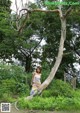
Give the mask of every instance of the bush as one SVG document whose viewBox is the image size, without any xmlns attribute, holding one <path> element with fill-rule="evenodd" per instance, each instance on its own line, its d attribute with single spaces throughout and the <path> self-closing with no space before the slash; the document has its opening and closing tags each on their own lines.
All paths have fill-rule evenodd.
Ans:
<svg viewBox="0 0 80 113">
<path fill-rule="evenodd" d="M 79 99 L 77 98 L 71 98 L 59 96 L 58 97 L 54 98 L 56 97 L 43 98 L 39 97 L 35 97 L 31 100 L 25 100 L 24 98 L 20 99 L 18 103 L 18 107 L 22 109 L 26 109 L 27 107 L 27 109 L 42 110 L 80 110 L 80 97 Z"/>
<path fill-rule="evenodd" d="M 20 95 L 24 96 L 22 95 L 28 95 L 29 93 L 29 85 L 26 83 L 27 75 L 24 71 L 23 67 L 19 66 L 11 65 L 6 65 L 0 64 L 0 99 L 5 97 L 3 96 L 6 95 L 8 99 L 9 96 L 19 95 L 22 96 Z"/>
<path fill-rule="evenodd" d="M 63 82 L 65 81 L 59 80 L 53 80 L 51 84 L 49 85 L 47 89 L 42 92 L 42 97 L 38 96 L 34 97 L 33 99 L 29 101 L 30 100 L 24 100 L 23 96 L 28 96 L 29 94 L 29 86 L 31 82 L 31 80 L 32 74 L 30 73 L 27 75 L 24 71 L 24 70 L 21 66 L 17 66 L 11 65 L 12 66 L 4 65 L 0 65 L 0 80 L 1 78 L 0 83 L 0 102 L 3 101 L 13 102 L 16 100 L 11 97 L 15 97 L 13 96 L 18 95 L 20 98 L 18 104 L 19 107 L 22 108 L 32 109 L 45 110 L 64 110 L 79 109 L 80 111 L 80 90 L 76 90 L 76 91 L 72 89 L 72 86 L 71 88 L 70 84 Z M 42 81 L 44 81 L 44 80 L 48 75 L 48 73 L 49 71 L 46 72 L 45 69 L 42 74 Z M 26 80 L 27 78 L 27 82 L 26 84 Z"/>
<path fill-rule="evenodd" d="M 28 84 L 27 85 L 23 83 L 17 83 L 16 89 L 16 93 L 20 95 L 21 96 L 26 96 L 24 95 L 28 96 L 29 94 L 29 90 L 30 92 Z"/>
<path fill-rule="evenodd" d="M 7 93 L 8 95 L 8 97 L 11 93 L 12 91 L 14 95 L 16 85 L 16 81 L 13 79 L 7 79 L 5 80 L 0 81 L 2 82 L 0 85 L 0 97 L 4 97 L 2 96 Z"/>
<path fill-rule="evenodd" d="M 48 90 L 44 90 L 42 93 L 42 96 L 41 97 L 39 96 L 34 97 L 32 100 L 26 100 L 23 98 L 19 99 L 18 106 L 18 107 L 22 109 L 27 109 L 25 108 L 32 110 L 30 109 L 39 110 L 80 110 L 80 90 L 73 90 L 71 86 L 68 84 L 60 80 L 54 80 L 47 89 Z"/>
<path fill-rule="evenodd" d="M 75 89 L 77 90 L 73 90 L 73 97 L 78 98 L 80 98 L 80 89 Z"/>
<path fill-rule="evenodd" d="M 45 89 L 42 94 L 43 98 L 44 97 L 56 96 L 54 97 L 59 96 L 71 97 L 74 95 L 72 94 L 73 92 L 72 93 L 73 90 L 70 84 L 63 82 L 65 81 L 59 80 L 53 80 L 53 81 L 49 86 L 46 91 Z"/>
<path fill-rule="evenodd" d="M 49 69 L 46 69 L 42 70 L 41 82 L 43 82 L 48 76 L 50 72 L 50 70 Z"/>
</svg>

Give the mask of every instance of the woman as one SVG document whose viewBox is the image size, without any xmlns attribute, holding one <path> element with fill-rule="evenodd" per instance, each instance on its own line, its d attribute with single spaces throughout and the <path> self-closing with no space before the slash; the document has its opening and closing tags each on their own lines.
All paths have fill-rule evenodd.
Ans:
<svg viewBox="0 0 80 113">
<path fill-rule="evenodd" d="M 32 77 L 32 81 L 31 82 L 32 88 L 30 94 L 30 95 L 34 96 L 38 91 L 39 88 L 41 84 L 40 78 L 41 80 L 41 67 L 38 66 L 36 69 L 37 70 L 33 73 Z"/>
</svg>

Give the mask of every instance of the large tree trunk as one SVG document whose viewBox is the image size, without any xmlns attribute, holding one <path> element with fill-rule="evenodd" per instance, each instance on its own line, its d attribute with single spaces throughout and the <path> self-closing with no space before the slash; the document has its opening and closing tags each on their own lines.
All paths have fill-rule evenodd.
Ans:
<svg viewBox="0 0 80 113">
<path fill-rule="evenodd" d="M 40 92 L 44 89 L 50 84 L 54 77 L 57 71 L 62 59 L 64 47 L 64 42 L 66 38 L 66 19 L 64 17 L 60 15 L 61 19 L 60 17 L 61 21 L 61 36 L 59 48 L 58 55 L 56 59 L 56 61 L 53 68 L 52 69 L 48 77 L 47 78 L 42 84 L 39 89 Z"/>
</svg>

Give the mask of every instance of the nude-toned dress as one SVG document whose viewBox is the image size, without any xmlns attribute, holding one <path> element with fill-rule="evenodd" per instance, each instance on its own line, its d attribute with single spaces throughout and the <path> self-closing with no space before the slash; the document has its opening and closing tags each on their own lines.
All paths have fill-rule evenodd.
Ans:
<svg viewBox="0 0 80 113">
<path fill-rule="evenodd" d="M 41 74 L 39 74 L 35 72 L 32 74 L 34 74 L 33 77 L 34 75 L 32 82 L 32 88 L 30 94 L 31 95 L 35 95 L 35 94 L 38 90 L 41 84 L 40 78 L 41 80 Z"/>
</svg>

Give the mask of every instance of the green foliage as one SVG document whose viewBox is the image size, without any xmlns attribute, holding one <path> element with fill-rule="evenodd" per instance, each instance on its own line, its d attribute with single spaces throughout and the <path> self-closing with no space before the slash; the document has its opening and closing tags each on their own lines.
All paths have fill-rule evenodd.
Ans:
<svg viewBox="0 0 80 113">
<path fill-rule="evenodd" d="M 1 78 L 0 85 L 0 98 L 4 98 L 5 96 L 4 95 L 14 96 L 14 95 L 18 96 L 16 95 L 22 95 L 20 96 L 24 95 L 28 95 L 29 93 L 29 85 L 25 82 L 27 82 L 27 77 L 26 73 L 25 73 L 23 68 L 21 66 L 9 65 L 0 65 L 0 80 Z"/>
<path fill-rule="evenodd" d="M 28 108 L 26 109 L 32 109 L 36 110 L 34 109 L 39 110 L 80 110 L 80 97 L 76 98 L 71 98 L 60 96 L 56 97 L 58 98 L 52 97 L 44 98 L 38 97 L 34 97 L 32 100 L 28 101 L 30 100 L 26 100 L 23 98 L 19 100 L 18 105 L 20 108 L 24 109 Z"/>
<path fill-rule="evenodd" d="M 47 89 L 48 90 L 45 90 L 43 91 L 41 96 L 37 96 L 35 97 L 31 100 L 26 100 L 24 97 L 19 99 L 18 103 L 18 107 L 22 109 L 26 109 L 27 107 L 27 109 L 40 110 L 52 110 L 50 111 L 55 110 L 80 110 L 80 90 L 73 90 L 69 84 L 64 82 L 60 80 L 54 80 Z"/>
<path fill-rule="evenodd" d="M 16 33 L 16 31 L 14 35 L 14 32 L 14 31 L 11 26 L 10 21 L 10 9 L 11 1 L 9 0 L 0 0 L 0 58 L 5 59 L 5 58 L 9 58 L 9 60 L 14 52 L 15 48 L 14 44 L 15 38 L 15 36 L 14 36 Z"/>
<path fill-rule="evenodd" d="M 47 14 L 38 12 L 30 14 L 30 18 L 28 19 L 24 30 L 22 34 L 18 37 L 16 31 L 15 34 L 10 24 L 9 18 L 10 14 L 10 6 L 11 2 L 8 0 L 0 0 L 0 58 L 4 59 L 9 58 L 9 60 L 12 56 L 13 53 L 15 58 L 18 58 L 23 61 L 21 62 L 24 64 L 30 64 L 31 66 L 31 62 L 32 58 L 37 58 L 39 57 L 42 61 L 43 68 L 42 77 L 42 82 L 44 81 L 49 74 L 50 70 L 52 67 L 56 59 L 57 51 L 58 53 L 60 34 L 61 30 L 60 25 L 61 27 L 59 16 L 56 14 L 51 13 Z M 34 98 L 30 101 L 24 100 L 23 98 L 19 100 L 19 104 L 18 102 L 19 107 L 23 108 L 34 109 L 53 110 L 62 110 L 67 109 L 65 110 L 76 109 L 80 109 L 80 91 L 73 91 L 69 84 L 62 82 L 64 81 L 58 80 L 54 80 L 44 92 L 43 90 L 42 97 L 36 97 Z M 18 95 L 21 96 L 25 96 L 29 95 L 29 86 L 31 86 L 31 82 L 32 74 L 30 73 L 27 75 L 24 71 L 24 70 L 21 66 L 17 66 L 11 65 L 12 66 L 6 65 L 0 65 L 0 100 L 9 101 L 15 101 L 11 98 Z M 68 18 L 67 31 L 67 38 L 65 42 L 65 48 L 64 55 L 62 61 L 61 67 L 59 68 L 58 75 L 62 75 L 65 69 L 69 70 L 68 69 L 68 66 L 73 69 L 72 63 L 73 64 L 77 59 L 77 55 L 74 55 L 74 53 L 78 52 L 78 51 L 80 47 L 80 39 L 78 34 L 74 40 L 74 38 L 78 32 L 74 34 L 70 31 L 72 27 L 75 29 L 75 28 L 76 24 L 79 31 L 80 24 L 79 26 L 80 20 L 79 15 L 79 11 L 76 7 L 74 12 L 74 9 L 71 14 Z M 35 46 L 36 48 L 40 45 L 38 43 L 43 37 L 46 42 L 46 46 L 45 44 L 43 48 L 43 52 L 42 56 L 38 55 L 39 54 L 36 50 L 35 52 Z M 31 55 L 31 59 L 28 60 L 24 57 L 27 55 L 23 55 L 24 52 L 27 54 Z M 30 8 L 34 9 L 38 7 L 39 3 L 38 2 L 37 6 L 33 3 Z M 18 52 L 21 47 L 22 47 L 24 51 L 23 53 L 18 53 Z M 52 6 L 48 6 L 45 8 L 49 9 L 53 9 L 56 7 Z M 32 39 L 30 38 L 34 35 L 38 37 L 38 41 L 36 39 Z M 22 23 L 24 19 L 23 15 L 21 19 L 21 23 Z M 74 24 L 75 26 L 73 26 L 72 25 L 72 19 L 73 17 Z M 67 7 L 62 9 L 63 11 L 67 9 Z M 69 51 L 70 53 L 66 55 Z M 11 15 L 14 16 L 15 19 L 15 15 Z M 42 3 L 41 1 L 40 6 Z M 73 38 L 72 33 L 74 36 Z"/>
<path fill-rule="evenodd" d="M 3 11 L 4 13 L 4 10 L 11 11 L 10 9 L 11 1 L 9 0 L 0 0 L 0 4 L 1 8 L 0 6 L 0 12 Z"/>
<path fill-rule="evenodd" d="M 74 90 L 73 93 L 73 97 L 79 98 L 80 96 L 80 89 L 76 89 L 78 90 Z"/>
<path fill-rule="evenodd" d="M 32 73 L 28 73 L 27 76 L 27 82 L 30 87 L 31 87 L 31 83 L 32 77 Z"/>
<path fill-rule="evenodd" d="M 19 99 L 18 104 L 18 107 L 22 109 L 26 109 L 43 110 L 73 110 L 71 109 L 76 110 L 76 109 L 80 110 L 80 90 L 73 90 L 69 84 L 64 82 L 61 80 L 53 80 L 51 84 L 49 85 L 47 89 L 43 91 L 41 96 L 37 96 L 35 97 L 31 100 L 25 100 L 24 97 L 29 95 L 29 85 L 31 81 L 32 75 L 31 73 L 27 74 L 24 72 L 24 68 L 23 68 L 20 66 L 10 65 L 6 65 L 0 64 L 0 80 L 1 78 L 0 85 L 0 102 L 4 101 L 9 102 L 15 102 L 18 95 Z M 45 69 L 44 68 L 42 75 L 42 80 L 43 80 L 47 77 L 48 73 L 48 70 L 47 73 Z M 27 79 L 27 84 L 26 81 L 26 77 Z"/>
<path fill-rule="evenodd" d="M 3 96 L 3 93 L 8 93 L 9 94 L 11 92 L 13 92 L 13 94 L 16 86 L 16 81 L 13 79 L 5 79 L 7 80 L 2 80 L 1 83 L 1 87 L 0 91 L 2 94 Z M 2 91 L 1 92 L 1 90 L 2 90 Z"/>
<path fill-rule="evenodd" d="M 44 90 L 42 94 L 43 97 L 45 97 L 56 96 L 54 97 L 61 95 L 59 96 L 72 97 L 73 94 L 72 93 L 73 90 L 70 84 L 63 82 L 65 81 L 59 80 L 53 80 L 52 82 L 47 89 L 48 90 Z"/>
<path fill-rule="evenodd" d="M 42 65 L 42 71 L 41 82 L 43 82 L 48 76 L 50 72 L 50 69 L 48 65 L 44 63 L 44 65 Z"/>
</svg>

